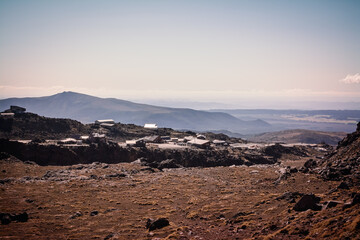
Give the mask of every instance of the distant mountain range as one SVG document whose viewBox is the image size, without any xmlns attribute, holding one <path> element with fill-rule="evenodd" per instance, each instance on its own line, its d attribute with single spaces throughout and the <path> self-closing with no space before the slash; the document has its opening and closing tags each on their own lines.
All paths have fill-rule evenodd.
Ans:
<svg viewBox="0 0 360 240">
<path fill-rule="evenodd" d="M 73 92 L 64 92 L 55 95 L 43 97 L 17 98 L 11 98 L 0 100 L 0 111 L 4 111 L 12 105 L 24 107 L 30 112 L 49 117 L 66 118 L 71 118 L 86 123 L 92 122 L 99 119 L 112 119 L 116 122 L 127 123 L 132 123 L 138 125 L 142 125 L 146 123 L 155 123 L 160 127 L 167 127 L 177 129 L 182 129 L 199 131 L 218 130 L 224 130 L 246 134 L 250 134 L 259 133 L 267 131 L 271 128 L 270 124 L 260 119 L 245 121 L 237 118 L 227 113 L 202 111 L 184 108 L 176 108 L 162 107 L 138 103 L 112 98 L 101 98 Z"/>
<path fill-rule="evenodd" d="M 323 142 L 332 145 L 337 145 L 339 141 L 341 141 L 347 134 L 343 132 L 327 132 L 317 131 L 298 129 L 290 130 L 265 133 L 253 136 L 248 138 L 247 140 L 257 142 L 267 142 L 271 143 L 275 142 L 284 143 L 303 143 L 318 144 Z"/>
</svg>

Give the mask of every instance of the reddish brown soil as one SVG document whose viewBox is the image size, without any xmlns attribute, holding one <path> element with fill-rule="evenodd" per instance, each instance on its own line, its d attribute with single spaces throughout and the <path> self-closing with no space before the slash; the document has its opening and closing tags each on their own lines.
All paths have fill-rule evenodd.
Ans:
<svg viewBox="0 0 360 240">
<path fill-rule="evenodd" d="M 349 190 L 330 191 L 338 186 L 339 182 L 329 181 L 325 182 L 314 174 L 294 173 L 277 185 L 273 183 L 279 178 L 280 165 L 270 165 L 203 168 L 180 168 L 153 172 L 135 163 L 78 165 L 61 167 L 25 164 L 12 158 L 0 161 L 0 179 L 10 180 L 0 185 L 0 212 L 16 214 L 26 211 L 29 216 L 28 222 L 14 222 L 0 226 L 0 239 L 106 239 L 162 239 L 331 239 L 359 239 L 360 231 L 359 204 L 343 210 L 343 203 L 351 201 L 351 193 L 360 189 L 353 187 Z M 293 211 L 294 204 L 285 199 L 275 200 L 286 192 L 313 193 L 321 198 L 321 203 L 330 200 L 335 200 L 340 202 L 337 206 L 319 211 L 308 210 L 303 212 Z M 149 232 L 145 227 L 147 218 L 157 219 L 161 217 L 167 218 L 170 222 L 169 226 Z M 286 165 L 302 165 L 306 158 L 282 162 Z M 92 211 L 98 211 L 98 215 L 90 216 Z M 74 216 L 79 211 L 81 216 Z M 116 176 L 117 173 L 126 174 Z"/>
</svg>

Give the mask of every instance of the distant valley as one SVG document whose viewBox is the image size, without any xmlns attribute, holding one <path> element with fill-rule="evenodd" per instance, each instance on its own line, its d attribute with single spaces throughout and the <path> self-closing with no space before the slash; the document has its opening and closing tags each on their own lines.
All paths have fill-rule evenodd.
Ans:
<svg viewBox="0 0 360 240">
<path fill-rule="evenodd" d="M 230 114 L 235 117 L 249 121 L 256 119 L 261 119 L 271 124 L 271 132 L 276 131 L 299 129 L 304 129 L 316 131 L 337 132 L 345 132 L 350 133 L 356 129 L 356 125 L 360 120 L 360 110 L 284 110 L 262 109 L 216 109 L 210 111 L 219 111 Z"/>
</svg>

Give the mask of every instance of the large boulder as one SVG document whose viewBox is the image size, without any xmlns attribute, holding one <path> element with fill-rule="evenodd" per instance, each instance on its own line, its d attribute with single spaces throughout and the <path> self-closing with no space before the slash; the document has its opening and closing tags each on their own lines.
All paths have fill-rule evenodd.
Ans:
<svg viewBox="0 0 360 240">
<path fill-rule="evenodd" d="M 156 220 L 155 221 L 151 219 L 148 219 L 146 224 L 146 228 L 150 230 L 148 231 L 154 231 L 152 230 L 160 229 L 164 227 L 169 225 L 169 221 L 165 218 L 160 218 Z"/>
<path fill-rule="evenodd" d="M 293 209 L 296 211 L 305 211 L 309 209 L 316 211 L 318 211 L 322 209 L 322 206 L 318 205 L 320 198 L 315 196 L 314 194 L 307 194 L 309 195 L 304 195 L 295 205 Z"/>
</svg>

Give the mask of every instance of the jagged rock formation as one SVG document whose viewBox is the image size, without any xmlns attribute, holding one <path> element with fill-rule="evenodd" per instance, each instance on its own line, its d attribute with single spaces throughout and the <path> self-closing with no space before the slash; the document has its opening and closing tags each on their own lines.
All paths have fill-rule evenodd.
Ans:
<svg viewBox="0 0 360 240">
<path fill-rule="evenodd" d="M 181 150 L 165 149 L 153 149 L 144 147 L 138 148 L 121 148 L 118 144 L 110 142 L 101 142 L 87 146 L 79 146 L 70 148 L 54 145 L 43 145 L 35 143 L 24 144 L 19 142 L 11 141 L 4 139 L 0 139 L 0 152 L 4 152 L 5 155 L 10 154 L 23 161 L 31 161 L 43 166 L 48 165 L 61 165 L 59 166 L 98 162 L 107 163 L 131 162 L 137 159 L 142 159 L 143 163 L 156 168 L 183 167 L 210 167 L 219 166 L 265 164 L 273 164 L 277 162 L 277 157 L 266 155 L 260 153 L 256 154 L 252 154 L 244 152 L 240 149 L 210 149 L 206 150 L 198 149 L 185 149 Z"/>
<path fill-rule="evenodd" d="M 322 168 L 320 173 L 323 178 L 329 180 L 337 180 L 346 179 L 350 181 L 354 181 L 359 182 L 360 178 L 360 121 L 357 126 L 357 130 L 353 133 L 349 134 L 341 141 L 339 143 L 336 149 L 323 160 L 320 164 Z"/>
</svg>

